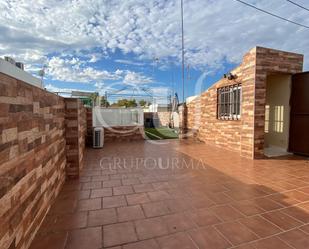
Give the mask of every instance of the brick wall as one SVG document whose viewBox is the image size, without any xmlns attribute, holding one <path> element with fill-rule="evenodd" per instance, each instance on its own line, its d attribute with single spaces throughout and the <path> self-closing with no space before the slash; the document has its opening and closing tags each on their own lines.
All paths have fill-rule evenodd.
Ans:
<svg viewBox="0 0 309 249">
<path fill-rule="evenodd" d="M 65 179 L 66 156 L 65 151 L 65 108 L 64 99 L 55 95 L 0 73 L 0 199 L 0 248 L 27 248 L 34 236 L 54 199 L 58 194 Z"/>
<path fill-rule="evenodd" d="M 193 136 L 202 141 L 209 143 L 238 152 L 244 157 L 253 158 L 257 158 L 263 155 L 264 139 L 265 101 L 266 93 L 266 81 L 267 75 L 274 73 L 284 73 L 293 74 L 302 70 L 303 56 L 298 54 L 291 53 L 258 47 L 256 47 L 244 55 L 241 65 L 231 72 L 237 76 L 237 80 L 222 79 L 213 85 L 194 100 L 187 104 L 187 111 L 185 117 L 186 126 L 189 136 Z M 242 83 L 242 95 L 241 120 L 218 120 L 216 116 L 217 112 L 217 88 L 237 83 Z"/>
<path fill-rule="evenodd" d="M 254 157 L 258 158 L 263 156 L 264 140 L 264 134 L 266 93 L 266 81 L 268 75 L 281 73 L 288 74 L 293 74 L 302 72 L 303 66 L 303 55 L 293 53 L 289 53 L 281 51 L 268 49 L 258 47 L 256 53 L 256 68 L 255 91 L 255 112 L 254 131 L 255 129 L 254 138 Z"/>
<path fill-rule="evenodd" d="M 142 126 L 117 126 L 119 127 L 114 127 L 104 128 L 104 142 L 121 141 L 130 141 L 143 140 L 144 138 L 144 127 Z"/>
<path fill-rule="evenodd" d="M 86 127 L 86 112 L 78 100 L 65 99 L 41 89 L 0 73 L 0 245 L 0 249 L 17 248 L 28 248 L 49 209 L 59 192 L 66 177 L 66 171 L 70 177 L 72 172 L 66 167 L 79 169 L 82 164 Z M 77 161 L 67 163 L 75 152 L 79 155 Z M 75 107 L 73 102 L 78 103 Z"/>
<path fill-rule="evenodd" d="M 145 112 L 144 115 L 144 122 L 147 119 L 153 119 L 153 123 L 155 127 L 166 126 L 168 126 L 170 122 L 170 120 L 171 112 Z"/>
<path fill-rule="evenodd" d="M 85 146 L 85 138 L 87 130 L 87 125 L 86 108 L 82 104 L 82 102 L 78 99 L 70 98 L 66 98 L 65 101 L 66 133 L 65 131 L 66 142 L 66 155 L 67 159 L 66 174 L 68 178 L 74 178 L 78 177 L 83 166 L 83 157 Z"/>
</svg>

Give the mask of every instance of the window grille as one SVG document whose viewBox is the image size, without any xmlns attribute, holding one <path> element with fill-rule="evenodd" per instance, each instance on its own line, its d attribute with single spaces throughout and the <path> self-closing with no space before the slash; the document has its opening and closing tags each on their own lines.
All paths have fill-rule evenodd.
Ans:
<svg viewBox="0 0 309 249">
<path fill-rule="evenodd" d="M 239 120 L 241 115 L 241 84 L 233 84 L 235 85 L 231 85 L 223 87 L 217 89 L 217 117 L 218 119 L 227 120 Z"/>
</svg>

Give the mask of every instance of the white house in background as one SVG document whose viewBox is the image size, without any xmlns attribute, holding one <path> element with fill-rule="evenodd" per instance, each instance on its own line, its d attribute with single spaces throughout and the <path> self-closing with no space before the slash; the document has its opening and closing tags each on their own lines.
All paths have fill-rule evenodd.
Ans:
<svg viewBox="0 0 309 249">
<path fill-rule="evenodd" d="M 21 69 L 16 66 L 16 65 L 4 60 L 0 58 L 0 73 L 2 73 L 12 77 L 29 84 L 32 85 L 42 88 L 42 84 L 41 79 L 35 77 Z"/>
<path fill-rule="evenodd" d="M 152 104 L 147 107 L 149 108 L 144 108 L 144 112 L 165 112 L 170 111 L 170 104 Z"/>
</svg>

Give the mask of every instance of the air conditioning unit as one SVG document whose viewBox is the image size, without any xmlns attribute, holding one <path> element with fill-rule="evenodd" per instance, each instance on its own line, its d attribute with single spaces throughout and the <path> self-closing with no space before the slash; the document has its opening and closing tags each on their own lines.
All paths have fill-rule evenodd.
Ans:
<svg viewBox="0 0 309 249">
<path fill-rule="evenodd" d="M 102 148 L 104 144 L 104 128 L 102 127 L 95 127 L 93 131 L 93 148 Z"/>
<path fill-rule="evenodd" d="M 21 69 L 22 70 L 24 70 L 24 64 L 21 62 L 16 62 L 15 66 L 16 64 L 16 68 L 17 67 Z"/>
<path fill-rule="evenodd" d="M 12 58 L 8 56 L 6 56 L 4 57 L 5 61 L 6 61 L 14 65 L 16 64 L 15 60 Z"/>
</svg>

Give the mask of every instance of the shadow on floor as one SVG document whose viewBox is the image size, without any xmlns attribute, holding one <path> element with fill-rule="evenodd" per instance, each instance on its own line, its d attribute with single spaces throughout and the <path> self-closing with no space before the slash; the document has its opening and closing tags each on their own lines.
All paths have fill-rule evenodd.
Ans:
<svg viewBox="0 0 309 249">
<path fill-rule="evenodd" d="M 99 150 L 88 149 L 85 158 L 85 166 L 79 180 L 66 182 L 60 194 L 42 225 L 30 249 L 73 248 L 95 249 L 102 248 L 130 249 L 173 248 L 203 248 L 208 249 L 243 248 L 263 249 L 284 248 L 309 249 L 309 165 L 307 161 L 300 158 L 293 160 L 285 158 L 254 161 L 242 158 L 233 153 L 199 143 L 188 141 L 169 140 L 162 142 L 151 142 L 147 141 L 106 144 L 104 148 Z"/>
</svg>

